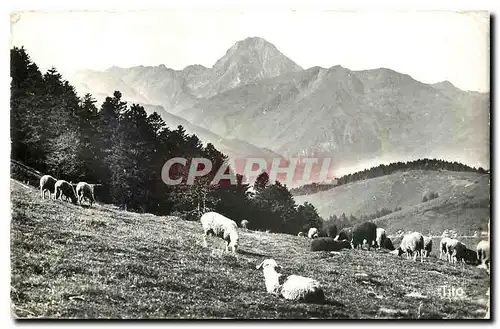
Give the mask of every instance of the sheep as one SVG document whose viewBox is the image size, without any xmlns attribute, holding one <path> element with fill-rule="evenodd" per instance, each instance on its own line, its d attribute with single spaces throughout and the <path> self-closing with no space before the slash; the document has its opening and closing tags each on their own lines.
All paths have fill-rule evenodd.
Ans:
<svg viewBox="0 0 500 329">
<path fill-rule="evenodd" d="M 317 237 L 319 238 L 315 239 L 311 242 L 311 246 L 310 250 L 313 251 L 339 251 L 342 249 L 351 249 L 351 245 L 349 241 L 345 240 L 337 241 L 330 237 Z"/>
<path fill-rule="evenodd" d="M 305 237 L 305 233 L 303 232 L 298 232 L 297 236 L 300 237 Z"/>
<path fill-rule="evenodd" d="M 207 212 L 201 216 L 200 220 L 204 231 L 203 236 L 204 246 L 207 247 L 207 243 L 206 238 L 208 234 L 212 234 L 220 238 L 224 239 L 226 243 L 225 248 L 225 252 L 229 251 L 230 246 L 232 249 L 233 253 L 236 253 L 238 245 L 238 231 L 237 224 L 232 220 L 222 215 L 215 212 Z"/>
<path fill-rule="evenodd" d="M 94 190 L 93 186 L 85 182 L 79 182 L 76 187 L 76 191 L 78 198 L 80 204 L 82 204 L 84 197 L 90 204 L 91 207 L 94 201 L 95 203 L 94 194 Z"/>
<path fill-rule="evenodd" d="M 376 241 L 374 241 L 374 245 L 380 250 L 384 244 L 384 243 L 387 238 L 386 232 L 385 229 L 381 228 L 377 228 L 376 231 Z"/>
<path fill-rule="evenodd" d="M 440 242 L 440 254 L 439 259 L 442 259 L 442 256 L 445 255 L 446 255 L 448 259 L 448 256 L 447 245 L 452 239 L 448 237 L 444 237 Z"/>
<path fill-rule="evenodd" d="M 489 241 L 483 240 L 477 244 L 476 248 L 477 258 L 480 263 L 480 266 L 485 267 L 489 266 L 490 260 L 490 248 Z"/>
<path fill-rule="evenodd" d="M 262 268 L 267 292 L 278 296 L 282 296 L 288 300 L 308 302 L 321 304 L 325 303 L 325 298 L 323 290 L 320 284 L 317 280 L 311 278 L 295 275 L 291 275 L 286 277 L 276 271 L 281 269 L 274 259 L 265 259 L 263 262 L 256 266 L 257 271 Z"/>
<path fill-rule="evenodd" d="M 458 261 L 465 263 L 466 246 L 461 242 L 455 239 L 451 239 L 451 241 L 448 241 L 447 245 L 446 245 L 448 253 L 447 258 L 448 256 L 448 260 L 452 263 L 456 263 Z"/>
<path fill-rule="evenodd" d="M 337 241 L 340 240 L 346 240 L 351 241 L 352 239 L 352 228 L 345 228 L 341 230 L 334 239 Z"/>
<path fill-rule="evenodd" d="M 377 231 L 377 227 L 375 223 L 369 222 L 365 222 L 355 226 L 353 230 L 351 242 L 353 249 L 356 249 L 359 244 L 362 248 L 363 240 L 367 239 L 368 249 L 369 251 L 371 246 L 376 239 Z"/>
<path fill-rule="evenodd" d="M 310 228 L 308 232 L 308 237 L 310 238 L 314 238 L 318 237 L 318 229 L 316 228 Z"/>
<path fill-rule="evenodd" d="M 432 250 L 432 238 L 430 237 L 424 237 L 424 247 L 422 251 L 423 255 L 423 257 L 428 257 L 430 254 Z"/>
<path fill-rule="evenodd" d="M 40 178 L 40 191 L 42 199 L 45 199 L 45 192 L 48 191 L 49 193 L 49 198 L 50 200 L 52 194 L 55 193 L 55 184 L 57 181 L 55 178 L 49 175 L 45 175 Z"/>
<path fill-rule="evenodd" d="M 415 262 L 418 254 L 420 254 L 421 258 L 421 262 L 423 262 L 423 254 L 421 251 L 424 246 L 424 240 L 423 235 L 417 232 L 413 232 L 404 236 L 404 237 L 399 248 L 395 250 L 398 256 L 400 256 L 404 253 L 406 253 L 406 258 L 409 259 L 412 255 Z"/>
<path fill-rule="evenodd" d="M 384 241 L 383 239 L 382 245 L 383 243 L 382 248 L 392 251 L 396 249 L 395 248 L 393 244 L 391 239 L 388 236 Z"/>
<path fill-rule="evenodd" d="M 247 228 L 249 221 L 245 219 L 246 220 L 242 220 L 240 223 L 241 228 L 246 229 L 247 229 Z"/>
<path fill-rule="evenodd" d="M 55 199 L 61 198 L 65 197 L 71 199 L 71 200 L 73 204 L 77 204 L 78 199 L 77 198 L 75 191 L 72 185 L 66 181 L 64 180 L 58 180 L 55 184 Z"/>
</svg>

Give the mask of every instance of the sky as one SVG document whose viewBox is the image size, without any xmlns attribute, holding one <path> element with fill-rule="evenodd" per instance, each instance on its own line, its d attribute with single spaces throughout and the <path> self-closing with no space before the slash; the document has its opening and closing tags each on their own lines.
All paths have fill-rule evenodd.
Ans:
<svg viewBox="0 0 500 329">
<path fill-rule="evenodd" d="M 158 10 L 146 11 L 86 12 L 82 11 L 64 12 L 24 12 L 11 16 L 11 46 L 24 46 L 34 61 L 44 70 L 54 66 L 64 74 L 80 69 L 103 70 L 112 66 L 128 67 L 140 65 L 156 65 L 163 64 L 170 68 L 181 69 L 188 65 L 199 64 L 210 67 L 237 41 L 250 37 L 261 37 L 272 43 L 284 54 L 304 68 L 315 66 L 328 67 L 339 65 L 352 70 L 360 70 L 386 67 L 405 74 L 425 83 L 434 83 L 447 80 L 462 90 L 489 91 L 489 15 L 485 12 L 454 12 L 448 11 L 410 12 L 354 11 L 350 12 L 301 10 L 246 11 L 212 10 Z"/>
</svg>

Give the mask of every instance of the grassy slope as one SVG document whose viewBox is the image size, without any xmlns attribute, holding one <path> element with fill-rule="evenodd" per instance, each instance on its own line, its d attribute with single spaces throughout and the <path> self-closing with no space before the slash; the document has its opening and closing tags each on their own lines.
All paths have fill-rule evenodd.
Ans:
<svg viewBox="0 0 500 329">
<path fill-rule="evenodd" d="M 391 231 L 400 229 L 418 231 L 425 233 L 439 234 L 446 228 L 453 228 L 463 234 L 470 234 L 480 225 L 486 228 L 490 210 L 489 203 L 490 191 L 489 176 L 465 172 L 412 170 L 407 172 L 398 172 L 385 176 L 352 183 L 337 187 L 330 190 L 305 196 L 298 196 L 294 199 L 299 203 L 310 202 L 316 206 L 320 215 L 327 219 L 330 215 L 352 214 L 356 216 L 373 213 L 384 208 L 393 209 L 400 205 L 403 210 L 385 216 L 379 223 Z M 425 191 L 431 191 L 438 192 L 439 198 L 422 204 L 422 196 Z"/>
<path fill-rule="evenodd" d="M 11 179 L 12 204 L 11 239 L 11 293 L 13 315 L 20 317 L 108 318 L 375 318 L 391 317 L 428 318 L 481 318 L 484 314 L 485 293 L 489 285 L 489 275 L 483 270 L 470 266 L 450 264 L 431 258 L 422 264 L 400 259 L 384 252 L 348 251 L 332 256 L 325 252 L 313 253 L 308 251 L 310 240 L 287 235 L 256 232 L 240 232 L 241 246 L 237 257 L 222 252 L 223 242 L 219 239 L 209 239 L 209 249 L 201 246 L 201 225 L 197 222 L 185 222 L 176 218 L 124 212 L 107 205 L 85 208 L 60 201 L 41 200 L 36 189 L 26 187 Z M 262 272 L 255 270 L 255 266 L 266 257 L 274 257 L 285 272 L 314 277 L 323 283 L 328 302 L 325 306 L 288 301 L 266 294 Z M 465 289 L 466 297 L 462 299 L 443 298 L 438 288 L 444 284 Z M 408 310 L 408 313 L 385 314 L 380 308 Z M 418 292 L 428 297 L 424 302 L 404 294 Z M 367 276 L 355 275 L 364 272 Z"/>
</svg>

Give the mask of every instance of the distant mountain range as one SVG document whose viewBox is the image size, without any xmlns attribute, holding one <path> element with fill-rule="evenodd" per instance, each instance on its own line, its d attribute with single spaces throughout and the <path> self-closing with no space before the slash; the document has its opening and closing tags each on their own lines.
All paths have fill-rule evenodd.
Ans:
<svg viewBox="0 0 500 329">
<path fill-rule="evenodd" d="M 446 82 L 425 85 L 409 76 L 384 68 L 354 72 L 339 65 L 329 68 L 314 67 L 304 70 L 279 51 L 275 46 L 261 38 L 249 38 L 235 43 L 211 69 L 195 64 L 180 70 L 172 70 L 163 65 L 153 67 L 111 68 L 102 72 L 82 71 L 69 79 L 76 87 L 79 93 L 89 92 L 100 101 L 116 90 L 120 90 L 127 101 L 154 105 L 163 117 L 173 122 L 183 124 L 204 141 L 219 140 L 219 145 L 225 145 L 227 154 L 234 157 L 244 157 L 260 153 L 272 156 L 280 154 L 286 157 L 307 156 L 331 157 L 340 174 L 345 173 L 347 168 L 367 162 L 408 160 L 427 157 L 458 161 L 474 166 L 489 168 L 489 93 L 465 92 Z"/>
</svg>

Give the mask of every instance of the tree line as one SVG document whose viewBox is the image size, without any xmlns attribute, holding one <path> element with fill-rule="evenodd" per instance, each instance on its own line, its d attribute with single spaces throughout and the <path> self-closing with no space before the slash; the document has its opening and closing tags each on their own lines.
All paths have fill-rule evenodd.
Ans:
<svg viewBox="0 0 500 329">
<path fill-rule="evenodd" d="M 336 184 L 326 184 L 316 183 L 308 184 L 295 188 L 291 189 L 291 193 L 296 196 L 310 194 L 328 190 L 335 187 L 362 180 L 389 175 L 398 171 L 421 170 L 443 170 L 467 172 L 476 172 L 482 174 L 490 173 L 481 167 L 477 168 L 468 166 L 464 164 L 454 161 L 454 162 L 436 159 L 431 159 L 425 158 L 407 162 L 395 162 L 388 165 L 381 164 L 381 165 L 350 174 L 348 174 L 336 179 Z"/>
<path fill-rule="evenodd" d="M 249 190 L 249 185 L 244 183 L 244 177 L 233 172 L 231 168 L 226 169 L 227 178 L 215 184 L 209 183 L 228 158 L 209 143 L 205 145 L 195 134 L 188 134 L 182 126 L 168 127 L 158 113 L 147 113 L 142 106 L 125 102 L 117 90 L 98 107 L 92 95 L 87 94 L 80 98 L 72 85 L 53 68 L 43 74 L 24 49 L 15 47 L 11 51 L 11 158 L 46 174 L 50 174 L 57 178 L 75 182 L 82 181 L 99 184 L 95 189 L 96 198 L 101 202 L 113 204 L 130 211 L 146 212 L 161 215 L 177 215 L 184 219 L 197 220 L 202 211 L 216 211 L 238 222 L 244 219 L 249 220 L 249 228 L 294 234 L 298 231 L 320 226 L 323 221 L 312 204 L 297 205 L 287 187 L 278 181 L 270 182 L 267 173 L 263 172 L 256 181 L 253 192 Z M 189 167 L 193 158 L 206 158 L 211 160 L 212 168 L 208 174 L 202 177 L 197 177 L 192 185 L 186 184 Z M 181 185 L 167 185 L 162 181 L 161 172 L 166 161 L 175 157 L 187 158 L 187 166 L 175 165 L 170 168 L 171 179 L 181 178 Z"/>
</svg>

